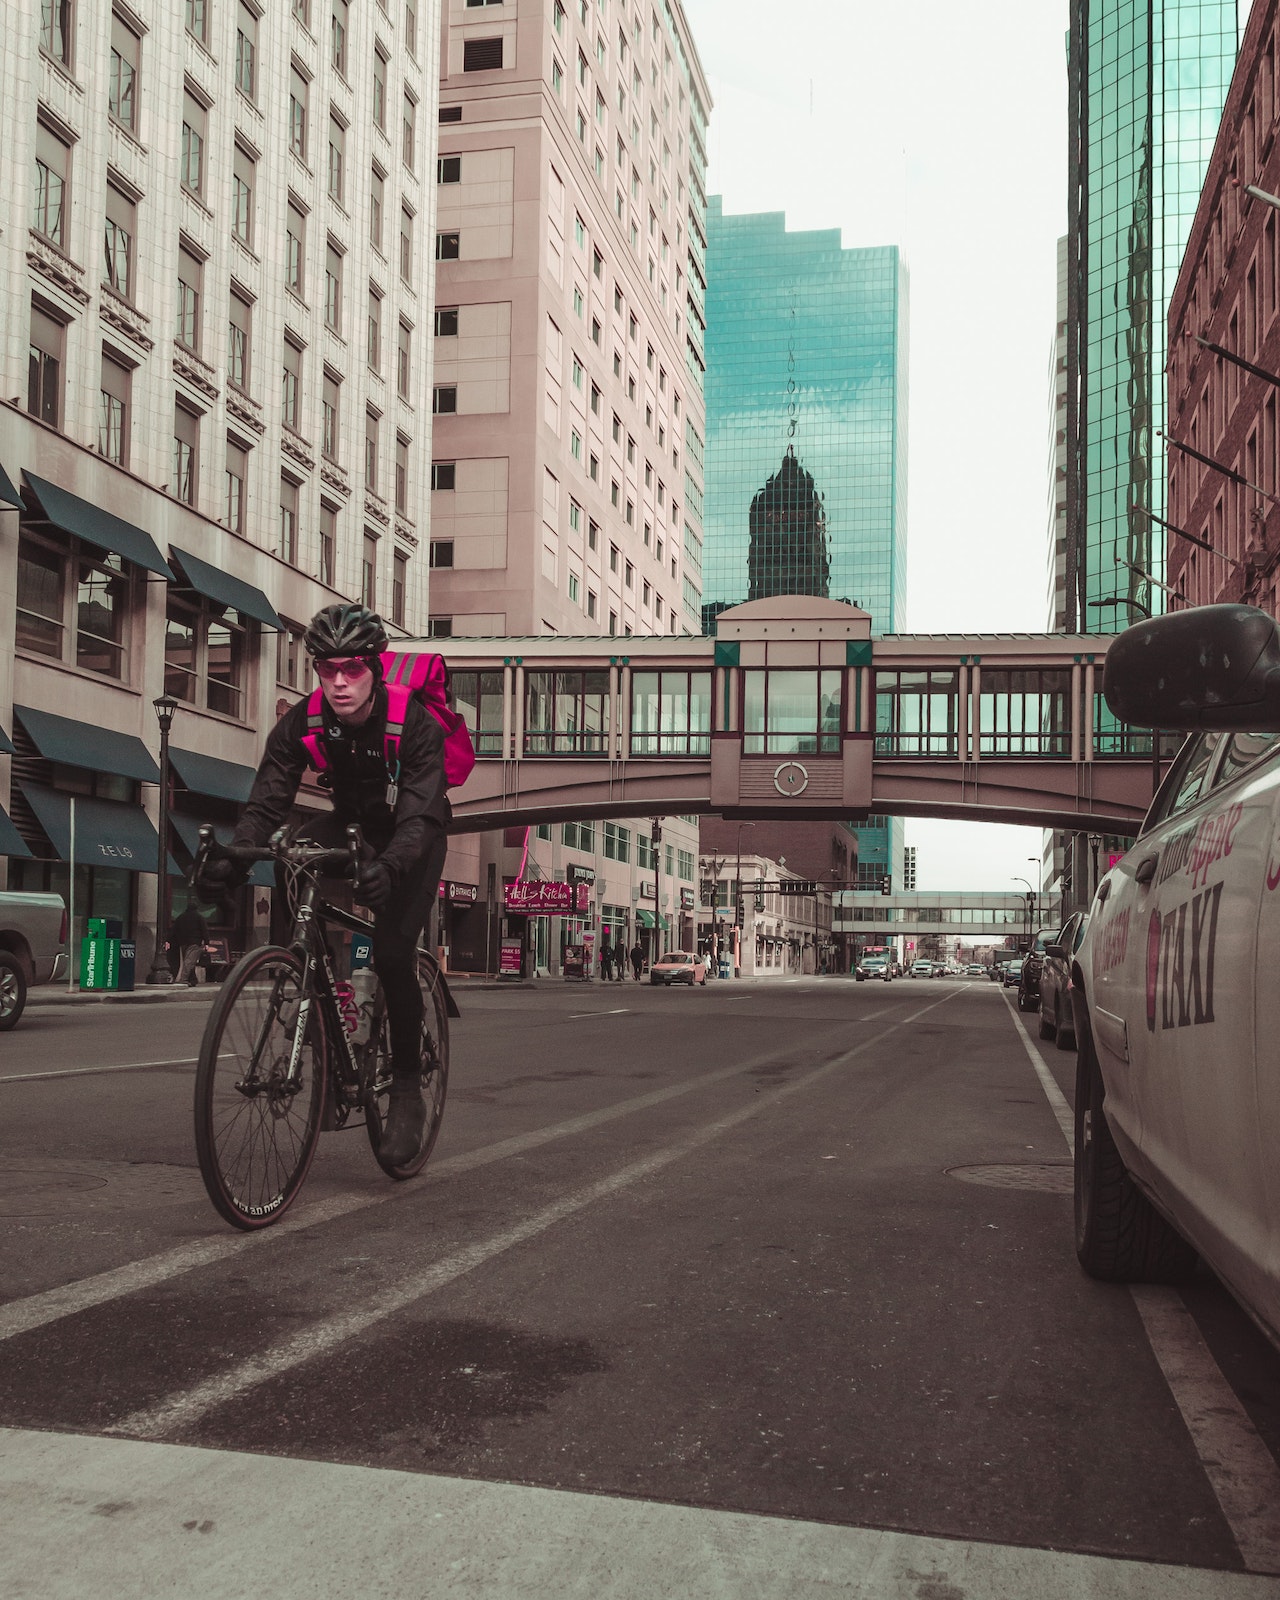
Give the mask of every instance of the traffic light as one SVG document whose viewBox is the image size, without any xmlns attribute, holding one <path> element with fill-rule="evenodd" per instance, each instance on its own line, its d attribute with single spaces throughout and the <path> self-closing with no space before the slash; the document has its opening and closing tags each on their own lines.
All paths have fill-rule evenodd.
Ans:
<svg viewBox="0 0 1280 1600">
<path fill-rule="evenodd" d="M 891 895 L 891 876 L 886 874 L 881 877 L 880 882 L 880 893 L 885 896 Z"/>
<path fill-rule="evenodd" d="M 736 901 L 735 916 L 735 925 L 741 928 L 745 926 L 745 901 L 743 897 L 739 896 Z"/>
<path fill-rule="evenodd" d="M 757 893 L 754 897 L 754 911 L 758 914 L 763 913 L 765 909 L 765 900 L 762 894 Z"/>
</svg>

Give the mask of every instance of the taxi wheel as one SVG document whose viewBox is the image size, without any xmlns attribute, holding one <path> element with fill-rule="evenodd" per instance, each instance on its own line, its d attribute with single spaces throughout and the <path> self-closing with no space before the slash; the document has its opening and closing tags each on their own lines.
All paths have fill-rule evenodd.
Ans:
<svg viewBox="0 0 1280 1600">
<path fill-rule="evenodd" d="M 1091 1276 L 1108 1282 L 1183 1282 L 1195 1271 L 1197 1254 L 1163 1218 L 1131 1180 L 1113 1140 L 1105 1112 L 1105 1092 L 1091 1034 L 1086 1021 L 1079 1039 L 1075 1103 L 1074 1197 L 1076 1253 L 1082 1267 Z"/>
<path fill-rule="evenodd" d="M 1057 1031 L 1055 1025 L 1047 1020 L 1042 1010 L 1038 1022 L 1038 1037 L 1042 1040 L 1047 1040 L 1054 1037 Z"/>
</svg>

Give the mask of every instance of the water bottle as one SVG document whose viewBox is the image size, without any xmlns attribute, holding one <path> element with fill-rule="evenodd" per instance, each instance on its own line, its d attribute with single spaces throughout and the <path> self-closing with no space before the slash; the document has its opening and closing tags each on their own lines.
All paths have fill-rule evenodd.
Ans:
<svg viewBox="0 0 1280 1600">
<path fill-rule="evenodd" d="M 370 1038 L 378 986 L 377 977 L 372 967 L 364 966 L 354 969 L 351 978 L 353 996 L 358 1015 L 357 1025 L 352 1036 L 352 1045 L 357 1048 L 363 1046 Z"/>
</svg>

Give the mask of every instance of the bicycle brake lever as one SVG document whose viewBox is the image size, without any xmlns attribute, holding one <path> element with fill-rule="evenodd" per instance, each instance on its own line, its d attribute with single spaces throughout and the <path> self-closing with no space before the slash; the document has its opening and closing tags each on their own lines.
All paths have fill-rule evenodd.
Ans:
<svg viewBox="0 0 1280 1600">
<path fill-rule="evenodd" d="M 360 884 L 360 866 L 362 846 L 361 830 L 357 824 L 349 824 L 346 830 L 348 849 L 351 862 L 351 871 L 353 888 L 358 889 Z"/>
</svg>

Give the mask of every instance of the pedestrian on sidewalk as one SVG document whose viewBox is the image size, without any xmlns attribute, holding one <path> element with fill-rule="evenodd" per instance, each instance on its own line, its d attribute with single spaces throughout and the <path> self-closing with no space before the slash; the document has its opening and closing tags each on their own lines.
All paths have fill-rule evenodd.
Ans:
<svg viewBox="0 0 1280 1600">
<path fill-rule="evenodd" d="M 630 959 L 633 971 L 634 981 L 640 981 L 643 964 L 643 950 L 641 944 L 637 941 L 630 953 Z"/>
<path fill-rule="evenodd" d="M 614 959 L 615 981 L 623 983 L 628 963 L 628 953 L 624 938 L 620 934 L 614 949 Z"/>
<path fill-rule="evenodd" d="M 173 922 L 170 929 L 170 942 L 181 953 L 175 983 L 196 986 L 195 968 L 202 954 L 206 932 L 206 925 L 194 902 L 189 900 L 184 910 Z"/>
<path fill-rule="evenodd" d="M 607 939 L 602 942 L 600 953 L 600 973 L 603 981 L 610 981 L 613 975 L 613 950 Z"/>
</svg>

